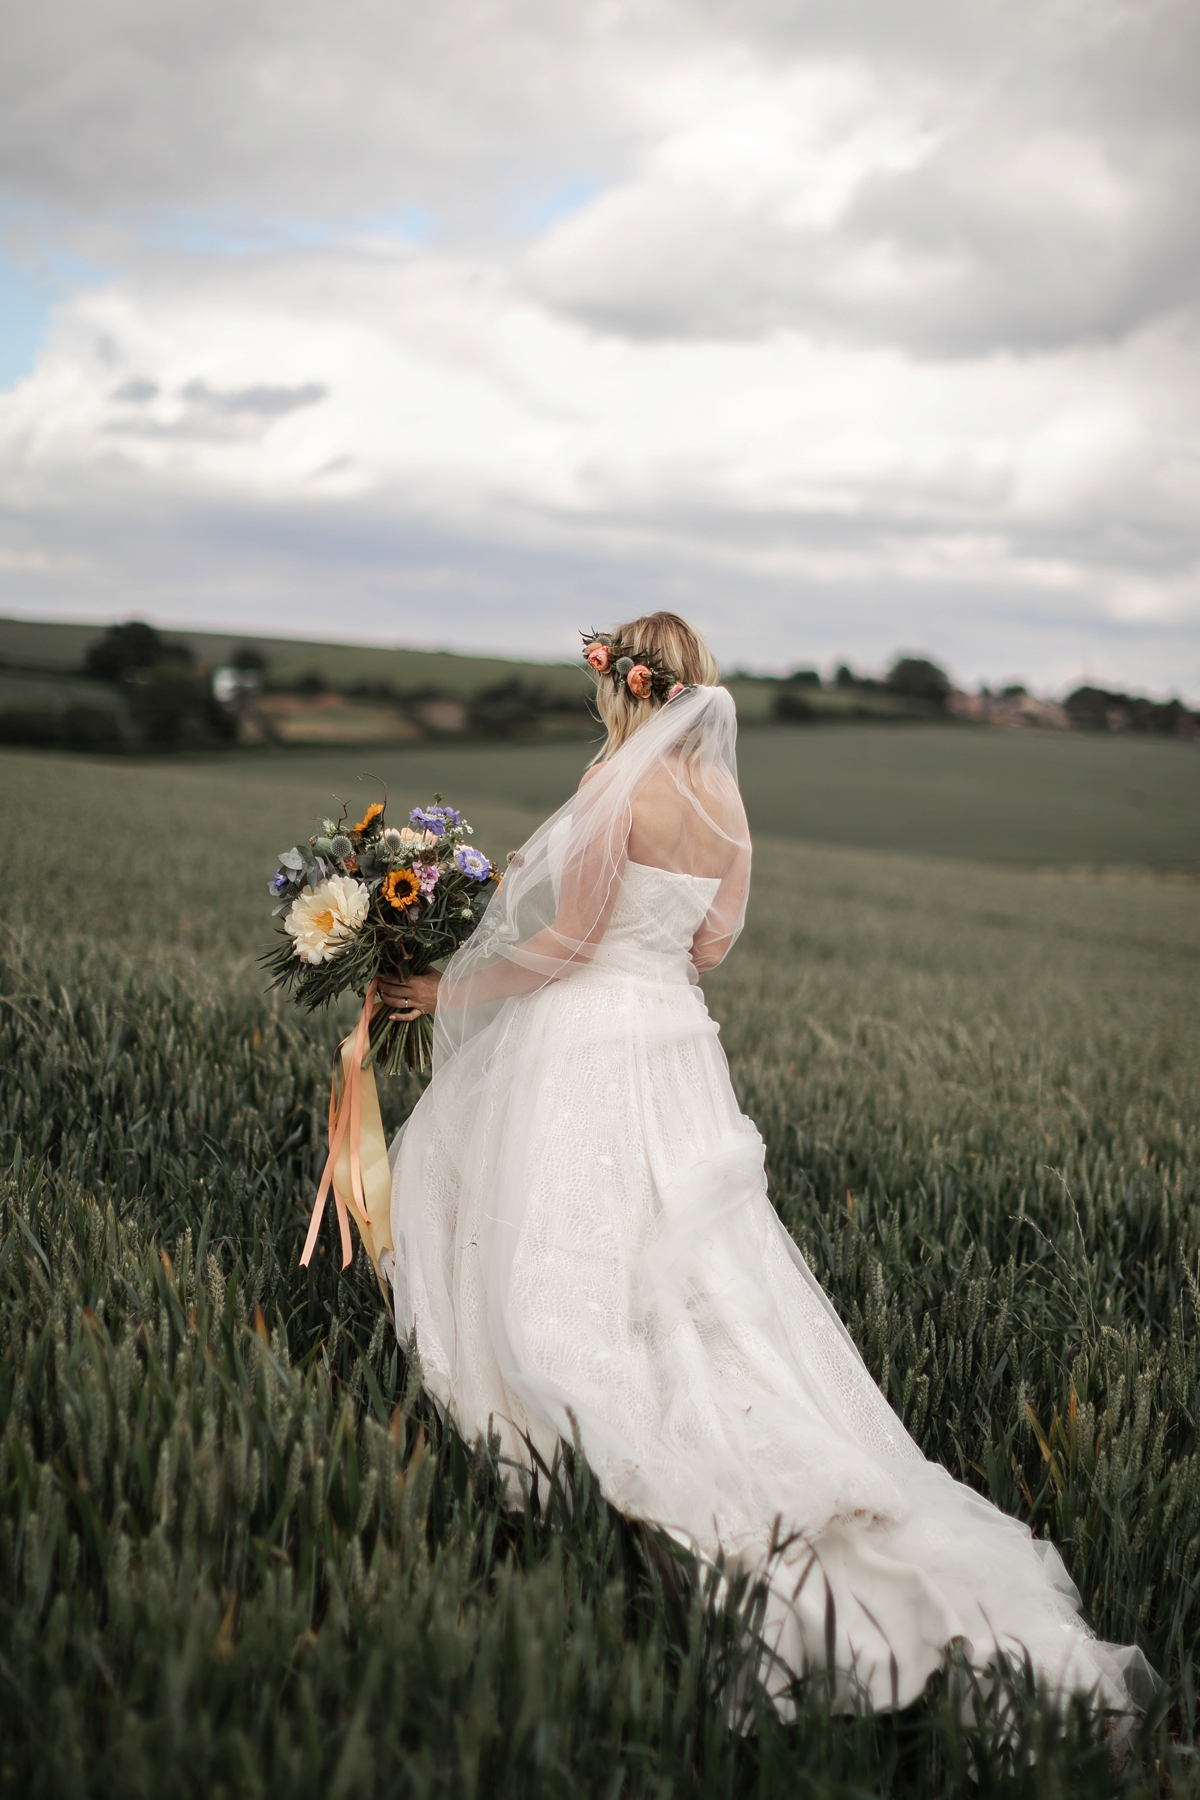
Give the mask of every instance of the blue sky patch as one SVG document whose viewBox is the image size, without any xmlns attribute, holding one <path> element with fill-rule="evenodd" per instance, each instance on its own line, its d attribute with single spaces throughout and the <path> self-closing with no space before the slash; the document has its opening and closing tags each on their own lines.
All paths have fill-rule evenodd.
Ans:
<svg viewBox="0 0 1200 1800">
<path fill-rule="evenodd" d="M 562 219 L 580 210 L 601 192 L 606 184 L 591 177 L 575 177 L 559 183 L 547 190 L 526 190 L 519 194 L 513 204 L 514 215 L 520 228 L 535 235 L 541 235 Z"/>
<path fill-rule="evenodd" d="M 378 236 L 393 237 L 400 241 L 413 244 L 425 243 L 436 236 L 442 225 L 437 216 L 419 205 L 407 204 L 385 213 L 368 215 L 355 220 L 354 232 Z"/>
<path fill-rule="evenodd" d="M 17 258 L 0 246 L 0 391 L 10 389 L 33 371 L 55 304 L 74 287 L 104 279 L 104 271 L 66 251 L 40 248 L 34 256 Z"/>
<path fill-rule="evenodd" d="M 15 264 L 0 249 L 0 390 L 11 388 L 32 371 L 43 338 L 52 302 L 29 271 Z"/>
<path fill-rule="evenodd" d="M 297 218 L 253 218 L 228 210 L 171 208 L 141 226 L 139 234 L 143 242 L 153 247 L 180 250 L 190 254 L 232 257 L 268 255 L 296 248 L 323 248 L 363 233 L 392 237 L 408 243 L 425 243 L 440 227 L 436 216 L 420 206 L 406 204 L 387 212 L 334 221 Z"/>
</svg>

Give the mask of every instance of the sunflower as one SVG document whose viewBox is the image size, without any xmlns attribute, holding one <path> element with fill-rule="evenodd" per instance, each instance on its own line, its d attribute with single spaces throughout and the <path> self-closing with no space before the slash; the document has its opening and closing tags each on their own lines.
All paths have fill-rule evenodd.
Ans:
<svg viewBox="0 0 1200 1800">
<path fill-rule="evenodd" d="M 360 835 L 368 831 L 375 820 L 382 817 L 385 807 L 380 803 L 370 803 L 362 820 L 349 828 L 350 835 Z"/>
<path fill-rule="evenodd" d="M 396 911 L 401 912 L 415 905 L 419 899 L 419 879 L 411 868 L 401 868 L 392 871 L 384 879 L 381 889 L 381 898 Z"/>
</svg>

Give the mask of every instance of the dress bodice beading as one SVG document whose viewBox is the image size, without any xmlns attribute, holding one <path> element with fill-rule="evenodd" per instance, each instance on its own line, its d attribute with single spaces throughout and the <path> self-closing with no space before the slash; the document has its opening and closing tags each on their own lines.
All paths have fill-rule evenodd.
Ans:
<svg viewBox="0 0 1200 1800">
<path fill-rule="evenodd" d="M 626 864 L 621 886 L 605 933 L 594 957 L 594 965 L 607 970 L 619 969 L 664 981 L 690 980 L 690 947 L 720 888 L 720 880 L 671 871 L 632 861 Z"/>
</svg>

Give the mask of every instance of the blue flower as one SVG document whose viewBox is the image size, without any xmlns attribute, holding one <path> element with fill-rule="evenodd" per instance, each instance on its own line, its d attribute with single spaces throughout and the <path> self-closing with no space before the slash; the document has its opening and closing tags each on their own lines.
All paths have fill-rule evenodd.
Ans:
<svg viewBox="0 0 1200 1800">
<path fill-rule="evenodd" d="M 426 809 L 414 808 L 410 815 L 410 824 L 415 828 L 428 830 L 439 836 L 443 835 L 447 830 L 457 828 L 460 822 L 460 813 L 451 807 L 437 805 Z"/>
<path fill-rule="evenodd" d="M 284 869 L 277 869 L 271 883 L 271 889 L 277 895 L 284 893 L 290 884 L 291 878 Z"/>
<path fill-rule="evenodd" d="M 492 874 L 491 865 L 487 857 L 473 847 L 461 845 L 454 851 L 454 862 L 462 873 L 475 880 L 481 882 L 489 880 Z"/>
</svg>

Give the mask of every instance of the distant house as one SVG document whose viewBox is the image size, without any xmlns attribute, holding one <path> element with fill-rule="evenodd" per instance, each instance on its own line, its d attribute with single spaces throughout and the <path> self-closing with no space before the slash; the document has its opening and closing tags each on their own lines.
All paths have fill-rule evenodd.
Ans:
<svg viewBox="0 0 1200 1800">
<path fill-rule="evenodd" d="M 412 709 L 417 719 L 430 730 L 442 733 L 463 733 L 468 727 L 468 707 L 463 701 L 449 697 L 429 697 L 416 702 Z"/>
<path fill-rule="evenodd" d="M 259 669 L 224 666 L 214 670 L 212 678 L 212 690 L 214 698 L 223 705 L 235 707 L 248 700 L 254 700 L 263 690 L 263 675 Z"/>
<path fill-rule="evenodd" d="M 1070 728 L 1071 720 L 1065 708 L 1057 702 L 1042 700 L 1023 692 L 995 695 L 987 691 L 975 694 L 953 689 L 947 700 L 947 711 L 953 716 L 1001 726 L 1063 729 Z"/>
</svg>

